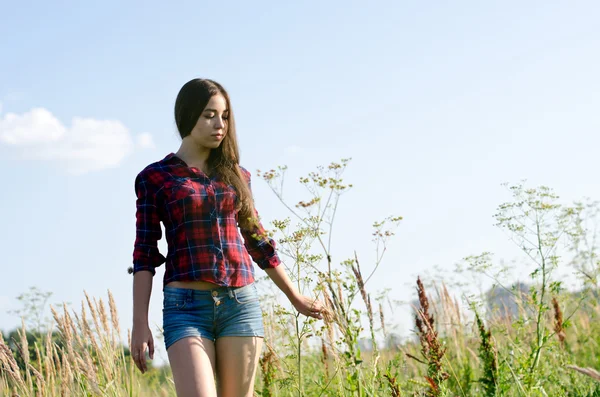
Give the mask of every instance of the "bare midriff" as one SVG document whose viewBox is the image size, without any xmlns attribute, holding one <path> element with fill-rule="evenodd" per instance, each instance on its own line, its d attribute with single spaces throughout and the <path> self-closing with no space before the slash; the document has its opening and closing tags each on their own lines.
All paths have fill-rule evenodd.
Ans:
<svg viewBox="0 0 600 397">
<path fill-rule="evenodd" d="M 213 283 L 202 281 L 172 281 L 165 286 L 177 288 L 181 288 L 199 290 L 211 290 L 219 287 L 218 285 Z"/>
</svg>

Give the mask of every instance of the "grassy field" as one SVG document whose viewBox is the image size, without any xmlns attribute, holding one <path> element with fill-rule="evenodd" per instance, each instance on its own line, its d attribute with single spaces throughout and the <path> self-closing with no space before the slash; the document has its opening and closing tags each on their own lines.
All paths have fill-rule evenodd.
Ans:
<svg viewBox="0 0 600 397">
<path fill-rule="evenodd" d="M 347 160 L 321 168 L 301 180 L 312 198 L 287 207 L 298 224 L 292 225 L 291 218 L 273 223 L 281 253 L 293 267 L 290 272 L 301 291 L 311 290 L 325 302 L 328 309 L 324 321 L 307 320 L 273 297 L 262 299 L 267 336 L 256 381 L 255 396 L 600 396 L 600 355 L 600 311 L 598 281 L 600 269 L 595 238 L 595 228 L 600 206 L 592 202 L 563 205 L 551 189 L 543 187 L 533 189 L 518 185 L 509 188 L 513 199 L 499 206 L 495 218 L 498 224 L 524 253 L 531 271 L 531 283 L 525 287 L 511 282 L 504 267 L 495 263 L 489 253 L 466 257 L 458 272 L 493 280 L 493 289 L 487 295 L 466 294 L 450 285 L 415 279 L 416 297 L 412 322 L 414 337 L 403 341 L 390 334 L 383 294 L 372 295 L 366 283 L 376 272 L 402 218 L 392 216 L 374 224 L 373 236 L 378 261 L 365 272 L 356 256 L 341 263 L 332 264 L 329 239 L 338 201 L 351 186 L 343 184 L 341 178 Z M 121 329 L 115 304 L 110 293 L 106 300 L 87 297 L 79 310 L 53 308 L 54 325 L 45 332 L 23 326 L 13 337 L 0 340 L 0 396 L 175 396 L 169 368 L 153 368 L 143 376 L 134 367 L 127 347 L 120 342 Z M 281 183 L 285 167 L 260 174 L 282 201 Z M 557 275 L 567 266 L 580 277 L 580 289 L 566 290 Z M 365 348 L 364 340 L 370 340 L 372 348 Z"/>
</svg>

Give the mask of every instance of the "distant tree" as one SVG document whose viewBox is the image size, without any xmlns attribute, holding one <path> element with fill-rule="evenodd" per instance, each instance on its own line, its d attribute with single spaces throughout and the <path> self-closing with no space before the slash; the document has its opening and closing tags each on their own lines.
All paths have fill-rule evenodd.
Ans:
<svg viewBox="0 0 600 397">
<path fill-rule="evenodd" d="M 47 326 L 50 320 L 43 315 L 49 300 L 53 293 L 51 292 L 43 291 L 37 287 L 31 286 L 28 291 L 17 296 L 17 299 L 20 303 L 22 307 L 18 309 L 7 312 L 23 319 L 27 328 L 28 329 L 37 331 L 41 333 L 47 330 Z"/>
<path fill-rule="evenodd" d="M 369 352 L 373 351 L 373 347 L 374 348 L 372 340 L 367 338 L 360 338 L 358 342 L 359 347 L 362 352 Z"/>
<path fill-rule="evenodd" d="M 487 314 L 488 320 L 495 316 L 499 316 L 503 318 L 515 318 L 519 317 L 519 313 L 520 307 L 523 307 L 520 302 L 526 300 L 530 290 L 530 286 L 528 284 L 521 282 L 517 282 L 509 289 L 502 288 L 497 286 L 490 289 L 485 294 L 486 298 Z"/>
<path fill-rule="evenodd" d="M 391 351 L 398 351 L 400 346 L 402 342 L 401 336 L 395 333 L 391 333 L 387 335 L 385 342 L 385 349 Z"/>
</svg>

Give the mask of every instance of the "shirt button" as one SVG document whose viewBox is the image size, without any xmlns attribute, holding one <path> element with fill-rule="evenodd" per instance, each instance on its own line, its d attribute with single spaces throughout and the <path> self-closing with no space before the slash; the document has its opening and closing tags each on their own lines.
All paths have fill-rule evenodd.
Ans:
<svg viewBox="0 0 600 397">
<path fill-rule="evenodd" d="M 212 294 L 213 297 L 217 297 L 218 296 L 218 292 L 217 291 L 213 291 Z"/>
</svg>

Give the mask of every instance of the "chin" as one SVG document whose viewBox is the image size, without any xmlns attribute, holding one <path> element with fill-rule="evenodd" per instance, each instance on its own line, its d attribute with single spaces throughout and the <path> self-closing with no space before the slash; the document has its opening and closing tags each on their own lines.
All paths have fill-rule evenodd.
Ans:
<svg viewBox="0 0 600 397">
<path fill-rule="evenodd" d="M 211 149 L 215 149 L 217 148 L 221 145 L 222 141 L 220 142 L 212 142 L 205 145 L 207 148 Z"/>
</svg>

